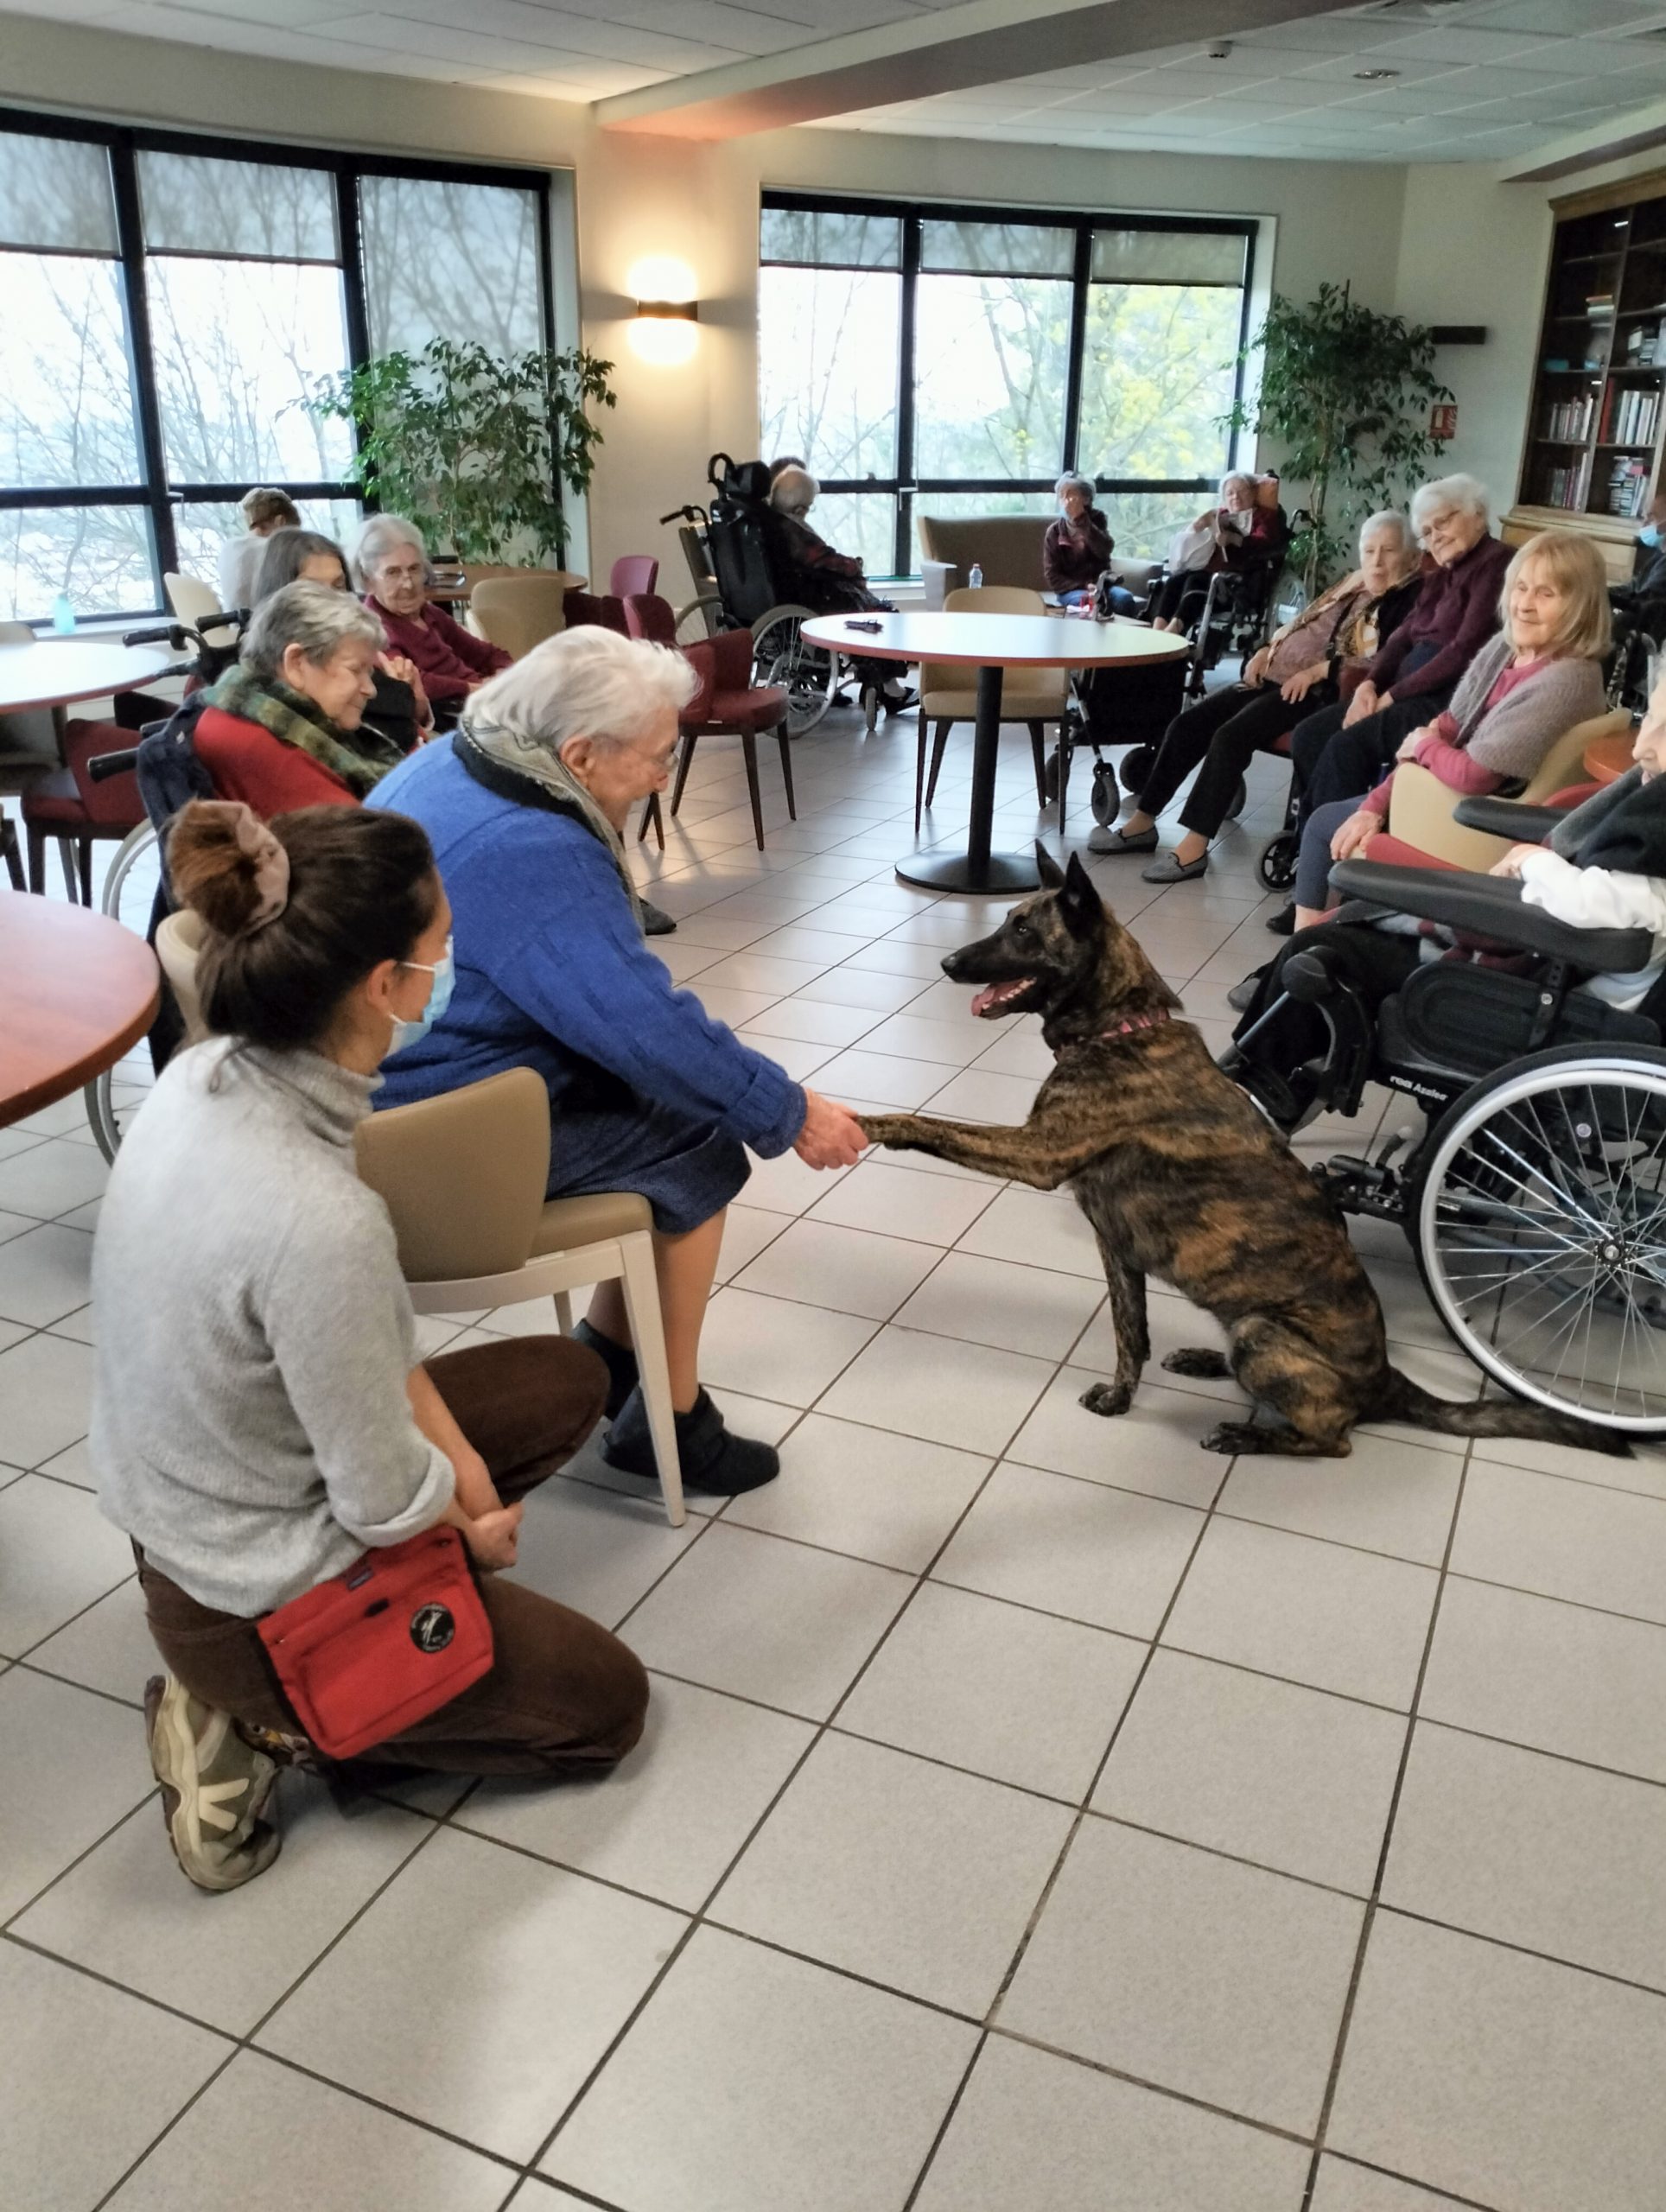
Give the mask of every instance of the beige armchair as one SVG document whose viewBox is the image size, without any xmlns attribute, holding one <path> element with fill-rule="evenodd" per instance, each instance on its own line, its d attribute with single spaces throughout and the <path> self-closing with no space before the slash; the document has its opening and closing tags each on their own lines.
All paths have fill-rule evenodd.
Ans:
<svg viewBox="0 0 1666 2212">
<path fill-rule="evenodd" d="M 1453 818 L 1459 795 L 1418 764 L 1408 762 L 1396 767 L 1387 834 L 1430 856 L 1468 870 L 1485 872 L 1510 849 L 1510 841 L 1465 827 Z M 1577 724 L 1555 741 L 1525 789 L 1517 797 L 1523 804 L 1544 805 L 1560 791 L 1589 780 L 1583 768 L 1584 753 L 1593 742 L 1626 733 L 1633 719 L 1625 709 L 1618 709 Z"/>
<path fill-rule="evenodd" d="M 488 642 L 517 658 L 565 627 L 564 599 L 572 580 L 558 571 L 526 571 L 520 574 L 487 578 L 474 584 L 468 604 L 469 626 Z"/>
<path fill-rule="evenodd" d="M 1039 591 L 1043 588 L 1042 548 L 1051 516 L 1033 515 L 942 518 L 922 514 L 919 524 L 925 606 L 933 610 L 944 608 L 949 593 L 965 583 L 975 563 L 982 568 L 983 586 L 1013 586 Z M 1110 566 L 1124 587 L 1143 600 L 1161 563 L 1120 557 L 1114 553 Z"/>
<path fill-rule="evenodd" d="M 950 730 L 956 721 L 976 720 L 976 672 L 961 664 L 925 663 L 918 669 L 919 707 L 914 824 L 918 836 L 923 810 L 932 804 Z M 1028 668 L 1008 670 L 1002 688 L 1001 721 L 1026 723 L 1030 732 L 1039 806 L 1046 806 L 1046 726 L 1062 719 L 1070 696 L 1068 669 Z M 944 612 L 1045 617 L 1049 610 L 1039 590 L 988 585 L 950 592 L 944 604 Z M 927 724 L 933 729 L 927 775 Z"/>
</svg>

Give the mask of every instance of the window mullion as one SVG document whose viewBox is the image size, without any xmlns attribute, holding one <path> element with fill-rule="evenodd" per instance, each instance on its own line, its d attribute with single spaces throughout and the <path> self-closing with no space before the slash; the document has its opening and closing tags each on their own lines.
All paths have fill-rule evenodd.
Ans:
<svg viewBox="0 0 1666 2212">
<path fill-rule="evenodd" d="M 1083 383 L 1088 296 L 1091 253 L 1091 226 L 1084 222 L 1077 226 L 1072 274 L 1072 296 L 1064 414 L 1063 471 L 1069 472 L 1079 469 L 1079 417 Z"/>
<path fill-rule="evenodd" d="M 130 374 L 139 442 L 141 467 L 153 521 L 153 564 L 156 607 L 162 607 L 162 575 L 178 568 L 177 542 L 169 486 L 149 316 L 142 217 L 135 151 L 131 138 L 123 136 L 110 145 L 119 256 L 123 272 Z"/>
<path fill-rule="evenodd" d="M 896 465 L 900 487 L 895 511 L 893 573 L 899 576 L 910 575 L 915 464 L 915 356 L 916 297 L 920 260 L 921 220 L 917 213 L 903 218 L 901 286 L 899 321 Z"/>
</svg>

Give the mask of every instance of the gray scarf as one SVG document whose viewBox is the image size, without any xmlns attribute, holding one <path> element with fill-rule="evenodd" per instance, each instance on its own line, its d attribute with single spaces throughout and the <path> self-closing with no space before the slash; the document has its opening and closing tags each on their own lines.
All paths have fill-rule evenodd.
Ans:
<svg viewBox="0 0 1666 2212">
<path fill-rule="evenodd" d="M 558 810 L 575 815 L 609 852 L 639 928 L 643 921 L 642 902 L 629 872 L 622 838 L 584 785 L 550 748 L 490 718 L 472 700 L 460 715 L 459 731 L 468 745 L 489 764 L 535 785 L 556 801 Z"/>
</svg>

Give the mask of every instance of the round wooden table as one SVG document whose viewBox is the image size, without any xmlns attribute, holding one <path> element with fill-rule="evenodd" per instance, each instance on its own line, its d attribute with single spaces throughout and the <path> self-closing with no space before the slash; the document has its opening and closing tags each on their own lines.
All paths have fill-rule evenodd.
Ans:
<svg viewBox="0 0 1666 2212">
<path fill-rule="evenodd" d="M 931 889 L 975 893 L 1019 892 L 1038 887 L 1039 877 L 1033 858 L 1025 855 L 995 855 L 990 851 L 1003 672 L 1008 668 L 1036 667 L 1093 669 L 1141 665 L 1178 659 L 1191 651 L 1188 639 L 1125 620 L 1105 624 L 1062 613 L 1035 616 L 969 612 L 930 612 L 817 618 L 801 626 L 805 640 L 833 652 L 906 662 L 957 664 L 977 668 L 976 712 L 967 847 L 963 854 L 904 855 L 894 866 L 901 880 Z"/>
<path fill-rule="evenodd" d="M 0 714 L 59 707 L 130 692 L 156 680 L 172 660 L 165 649 L 126 646 L 118 639 L 53 639 L 0 646 Z"/>
<path fill-rule="evenodd" d="M 144 940 L 118 923 L 86 908 L 22 893 L 0 891 L 0 1127 L 15 1122 L 83 1088 L 128 1052 L 149 1028 L 159 1001 L 160 972 L 156 958 Z"/>
</svg>

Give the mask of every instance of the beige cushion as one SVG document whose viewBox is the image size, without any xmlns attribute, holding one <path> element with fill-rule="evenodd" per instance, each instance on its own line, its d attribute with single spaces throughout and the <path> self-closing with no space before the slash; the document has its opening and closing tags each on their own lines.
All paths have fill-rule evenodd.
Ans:
<svg viewBox="0 0 1666 2212">
<path fill-rule="evenodd" d="M 646 1198 L 634 1192 L 583 1195 L 546 1201 L 534 1230 L 531 1256 L 540 1256 L 652 1228 L 652 1209 Z"/>
<path fill-rule="evenodd" d="M 438 1096 L 369 1115 L 355 1132 L 359 1173 L 386 1202 L 397 1239 L 401 1272 L 412 1282 L 454 1281 L 508 1273 L 525 1265 L 540 1225 L 550 1164 L 549 1096 L 544 1081 L 533 1070 L 518 1067 Z"/>
<path fill-rule="evenodd" d="M 156 951 L 181 1010 L 188 1045 L 202 1041 L 210 1033 L 203 1011 L 196 970 L 207 926 L 200 916 L 187 908 L 165 917 L 157 928 Z"/>
<path fill-rule="evenodd" d="M 565 626 L 564 598 L 569 584 L 559 573 L 530 571 L 519 575 L 494 577 L 475 583 L 469 596 L 468 610 L 472 626 L 486 640 L 517 658 Z"/>
</svg>

